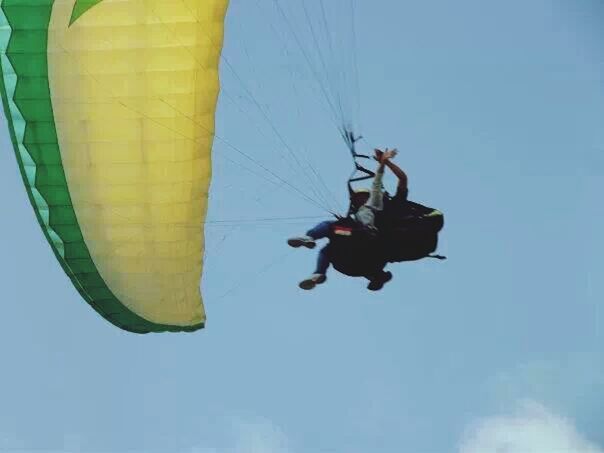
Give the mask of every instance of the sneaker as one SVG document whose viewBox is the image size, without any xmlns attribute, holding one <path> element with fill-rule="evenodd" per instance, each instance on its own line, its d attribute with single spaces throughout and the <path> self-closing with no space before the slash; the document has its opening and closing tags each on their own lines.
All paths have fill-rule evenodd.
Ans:
<svg viewBox="0 0 604 453">
<path fill-rule="evenodd" d="M 299 283 L 300 288 L 305 290 L 309 290 L 313 289 L 316 285 L 321 284 L 325 282 L 327 278 L 325 274 L 313 274 L 313 275 Z"/>
<path fill-rule="evenodd" d="M 381 290 L 386 283 L 390 281 L 393 277 L 392 273 L 388 271 L 383 273 L 373 280 L 372 279 L 366 288 L 372 291 L 376 291 Z"/>
<path fill-rule="evenodd" d="M 288 243 L 291 247 L 298 248 L 302 246 L 307 247 L 305 248 L 313 249 L 316 245 L 316 243 L 314 239 L 308 236 L 304 236 L 300 237 L 297 237 L 288 239 Z"/>
</svg>

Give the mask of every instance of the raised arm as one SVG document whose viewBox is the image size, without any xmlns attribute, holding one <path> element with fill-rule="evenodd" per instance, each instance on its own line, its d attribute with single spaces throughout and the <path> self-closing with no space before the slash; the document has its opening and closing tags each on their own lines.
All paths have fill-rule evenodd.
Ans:
<svg viewBox="0 0 604 453">
<path fill-rule="evenodd" d="M 408 188 L 408 178 L 405 172 L 398 166 L 390 158 L 383 160 L 382 158 L 385 153 L 378 149 L 376 149 L 375 152 L 376 159 L 381 162 L 383 161 L 386 166 L 393 172 L 398 179 L 398 183 L 397 192 L 400 193 L 406 192 Z M 392 157 L 397 154 L 397 150 L 395 149 L 389 152 L 393 153 Z"/>
<path fill-rule="evenodd" d="M 397 192 L 408 191 L 408 178 L 405 172 L 391 160 L 387 160 L 386 165 L 395 175 L 398 179 L 398 183 Z"/>
<path fill-rule="evenodd" d="M 384 152 L 376 153 L 376 157 L 379 161 L 379 165 L 374 178 L 369 199 L 367 205 L 377 210 L 383 209 L 383 179 L 385 168 L 390 160 L 397 155 L 397 150 L 387 150 Z"/>
<path fill-rule="evenodd" d="M 376 209 L 382 209 L 382 205 L 383 195 L 382 191 L 383 183 L 383 177 L 387 160 L 386 159 L 382 159 L 376 172 L 372 185 L 369 199 L 366 204 L 367 205 Z"/>
</svg>

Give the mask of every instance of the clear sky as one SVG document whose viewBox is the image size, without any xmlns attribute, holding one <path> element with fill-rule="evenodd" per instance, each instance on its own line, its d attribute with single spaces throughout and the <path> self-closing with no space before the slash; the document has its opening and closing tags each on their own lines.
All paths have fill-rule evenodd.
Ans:
<svg viewBox="0 0 604 453">
<path fill-rule="evenodd" d="M 327 283 L 310 293 L 299 290 L 296 283 L 312 271 L 315 252 L 288 249 L 285 240 L 329 215 L 282 186 L 271 184 L 258 162 L 312 197 L 312 185 L 298 172 L 289 149 L 309 160 L 322 177 L 321 193 L 331 192 L 342 210 L 351 162 L 338 137 L 306 61 L 272 0 L 233 0 L 228 14 L 222 76 L 224 88 L 217 115 L 217 135 L 254 159 L 252 164 L 220 140 L 216 141 L 208 239 L 207 267 L 202 286 L 208 317 L 207 329 L 193 334 L 136 336 L 110 326 L 82 302 L 52 255 L 29 205 L 6 130 L 1 133 L 0 172 L 2 206 L 0 271 L 2 314 L 0 345 L 0 452 L 107 453 L 385 453 L 604 452 L 604 289 L 602 272 L 604 209 L 600 197 L 604 190 L 604 4 L 599 0 L 355 0 L 356 46 L 351 45 L 350 1 L 329 2 L 327 14 L 337 49 L 356 50 L 360 87 L 340 90 L 360 99 L 359 128 L 372 146 L 398 146 L 397 161 L 409 174 L 412 199 L 441 209 L 447 218 L 438 250 L 450 260 L 391 265 L 395 278 L 379 293 L 368 293 L 364 282 L 331 272 Z M 293 30 L 307 26 L 297 1 L 281 2 Z M 307 34 L 299 38 L 310 53 L 317 49 Z M 317 0 L 304 0 L 317 20 Z M 310 219 L 259 221 L 306 216 Z"/>
</svg>

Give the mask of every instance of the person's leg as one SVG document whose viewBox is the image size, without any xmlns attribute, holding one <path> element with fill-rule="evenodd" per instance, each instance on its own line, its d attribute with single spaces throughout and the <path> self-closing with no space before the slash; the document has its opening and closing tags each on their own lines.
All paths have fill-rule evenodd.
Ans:
<svg viewBox="0 0 604 453">
<path fill-rule="evenodd" d="M 328 269 L 330 265 L 330 259 L 327 250 L 328 246 L 324 246 L 319 252 L 315 272 L 308 278 L 299 283 L 299 287 L 306 290 L 310 290 L 314 288 L 317 284 L 321 284 L 325 282 L 327 278 L 326 275 Z"/>
<path fill-rule="evenodd" d="M 325 275 L 330 265 L 330 258 L 327 251 L 328 247 L 327 245 L 320 250 L 318 254 L 317 263 L 316 267 L 315 274 L 321 274 Z"/>
<path fill-rule="evenodd" d="M 334 222 L 332 221 L 324 221 L 307 231 L 306 236 L 296 237 L 288 239 L 288 244 L 293 247 L 297 248 L 303 246 L 309 248 L 314 248 L 316 245 L 315 241 L 319 239 L 325 238 L 329 236 L 331 227 Z"/>
<path fill-rule="evenodd" d="M 324 238 L 329 236 L 331 229 L 332 224 L 333 225 L 334 221 L 323 221 L 317 225 L 313 228 L 307 231 L 306 235 L 316 240 Z"/>
</svg>

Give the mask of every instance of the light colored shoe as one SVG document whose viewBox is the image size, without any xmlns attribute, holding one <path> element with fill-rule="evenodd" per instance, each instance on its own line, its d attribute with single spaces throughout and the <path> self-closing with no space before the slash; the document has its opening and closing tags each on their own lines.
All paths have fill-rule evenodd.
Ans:
<svg viewBox="0 0 604 453">
<path fill-rule="evenodd" d="M 325 282 L 327 278 L 325 274 L 313 274 L 313 275 L 299 283 L 299 286 L 301 289 L 308 290 L 314 289 L 316 285 L 321 284 Z"/>
<path fill-rule="evenodd" d="M 316 245 L 316 243 L 314 239 L 308 236 L 304 236 L 300 237 L 296 237 L 288 239 L 288 243 L 291 247 L 298 248 L 302 246 L 307 247 L 305 248 L 313 249 Z"/>
</svg>

